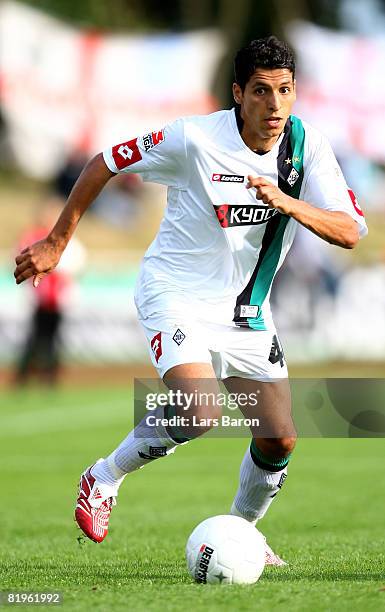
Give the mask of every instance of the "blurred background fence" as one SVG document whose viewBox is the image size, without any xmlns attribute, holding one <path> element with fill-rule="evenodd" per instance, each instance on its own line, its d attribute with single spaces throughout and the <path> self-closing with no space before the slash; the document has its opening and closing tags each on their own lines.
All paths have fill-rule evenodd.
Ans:
<svg viewBox="0 0 385 612">
<path fill-rule="evenodd" d="M 385 354 L 385 108 L 385 3 L 378 0 L 298 0 L 286 1 L 170 0 L 159 3 L 154 0 L 89 0 L 81 3 L 70 0 L 32 0 L 28 2 L 0 1 L 0 366 L 14 365 L 27 336 L 36 300 L 31 287 L 15 287 L 12 276 L 13 256 L 34 227 L 42 228 L 41 210 L 59 210 L 85 160 L 108 145 L 150 131 L 181 115 L 206 113 L 221 107 L 231 108 L 232 58 L 236 49 L 248 40 L 273 33 L 288 40 L 298 55 L 296 112 L 328 135 L 349 183 L 366 213 L 370 235 L 351 253 L 326 244 L 308 232 L 299 230 L 294 248 L 278 278 L 273 295 L 273 309 L 288 359 L 300 363 L 355 360 L 384 362 Z M 141 256 L 157 231 L 165 200 L 165 189 L 127 177 L 114 178 L 81 222 L 76 247 L 62 269 L 71 280 L 63 300 L 62 351 L 66 359 L 78 363 L 136 363 L 147 359 L 144 339 L 136 321 L 133 290 Z"/>
</svg>

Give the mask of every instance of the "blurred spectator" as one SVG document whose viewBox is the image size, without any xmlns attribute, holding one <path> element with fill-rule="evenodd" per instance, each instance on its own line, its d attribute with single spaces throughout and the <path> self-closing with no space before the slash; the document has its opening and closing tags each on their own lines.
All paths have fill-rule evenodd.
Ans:
<svg viewBox="0 0 385 612">
<path fill-rule="evenodd" d="M 16 365 L 14 379 L 16 385 L 25 385 L 32 373 L 37 373 L 43 382 L 50 385 L 56 384 L 60 368 L 60 330 L 64 312 L 69 299 L 74 275 L 79 272 L 84 265 L 85 257 L 85 249 L 78 240 L 73 238 L 68 246 L 68 251 L 62 259 L 58 267 L 41 281 L 38 287 L 34 288 L 31 281 L 29 285 L 29 289 L 33 303 L 33 308 L 29 328 Z M 46 237 L 58 217 L 58 203 L 51 198 L 39 210 L 35 224 L 27 229 L 21 238 L 19 246 L 22 248 Z"/>
<path fill-rule="evenodd" d="M 70 155 L 64 164 L 54 178 L 52 186 L 54 193 L 65 201 L 68 197 L 74 185 L 82 170 L 87 162 L 87 156 L 79 149 Z"/>
<path fill-rule="evenodd" d="M 138 206 L 138 200 L 141 195 L 143 187 L 143 182 L 141 178 L 134 174 L 127 174 L 114 177 L 95 200 L 92 206 L 91 211 L 99 216 L 109 223 L 118 227 L 126 226 L 136 219 L 140 211 L 140 206 Z M 87 156 L 79 150 L 70 156 L 53 180 L 52 186 L 55 194 L 63 200 L 63 204 L 68 197 L 72 188 L 80 174 L 87 161 Z"/>
<path fill-rule="evenodd" d="M 143 187 L 143 181 L 137 174 L 121 174 L 113 178 L 106 186 L 94 202 L 91 209 L 108 222 L 118 227 L 127 226 L 131 223 L 136 220 L 142 207 L 138 205 L 138 201 L 141 196 Z"/>
</svg>

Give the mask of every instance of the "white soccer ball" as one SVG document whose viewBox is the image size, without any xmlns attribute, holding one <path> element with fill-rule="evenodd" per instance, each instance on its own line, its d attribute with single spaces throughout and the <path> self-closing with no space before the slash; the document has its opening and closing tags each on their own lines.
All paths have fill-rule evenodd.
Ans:
<svg viewBox="0 0 385 612">
<path fill-rule="evenodd" d="M 190 574 L 196 582 L 215 584 L 251 584 L 256 582 L 262 574 L 265 563 L 265 540 L 263 536 L 253 525 L 242 518 L 231 515 L 219 515 L 207 519 L 202 522 L 194 529 L 189 538 L 186 547 L 187 566 Z"/>
</svg>

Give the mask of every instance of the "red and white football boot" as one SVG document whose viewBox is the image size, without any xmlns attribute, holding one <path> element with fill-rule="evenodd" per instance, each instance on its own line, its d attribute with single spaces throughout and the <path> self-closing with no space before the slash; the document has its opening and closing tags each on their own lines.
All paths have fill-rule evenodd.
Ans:
<svg viewBox="0 0 385 612">
<path fill-rule="evenodd" d="M 271 548 L 267 543 L 266 538 L 265 539 L 265 565 L 272 566 L 284 566 L 288 564 L 276 554 L 275 554 Z"/>
<path fill-rule="evenodd" d="M 93 466 L 91 466 L 80 476 L 78 496 L 75 511 L 75 519 L 81 529 L 88 538 L 97 543 L 103 542 L 108 532 L 108 525 L 112 507 L 116 504 L 117 488 L 103 483 L 98 482 L 91 472 Z M 96 462 L 98 463 L 104 459 L 100 459 Z"/>
</svg>

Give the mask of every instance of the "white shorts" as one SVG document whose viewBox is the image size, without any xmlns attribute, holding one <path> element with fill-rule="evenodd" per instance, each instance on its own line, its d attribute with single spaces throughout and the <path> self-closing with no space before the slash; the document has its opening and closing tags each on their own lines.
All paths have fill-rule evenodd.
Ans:
<svg viewBox="0 0 385 612">
<path fill-rule="evenodd" d="M 227 325 L 223 325 L 190 317 L 186 317 L 185 313 L 165 311 L 152 314 L 144 318 L 139 314 L 139 320 L 144 330 L 148 343 L 151 359 L 161 378 L 171 368 L 177 365 L 196 362 L 212 364 L 217 378 L 221 380 L 230 377 L 238 377 L 266 381 L 287 378 L 288 374 L 285 358 L 275 329 L 259 331 Z"/>
</svg>

